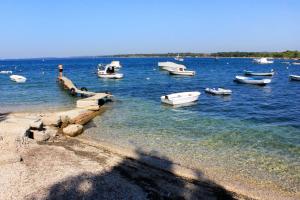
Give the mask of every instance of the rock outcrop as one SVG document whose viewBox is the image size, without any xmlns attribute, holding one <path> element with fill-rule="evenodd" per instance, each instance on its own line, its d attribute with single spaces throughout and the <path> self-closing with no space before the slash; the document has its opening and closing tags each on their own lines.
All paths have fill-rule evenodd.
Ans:
<svg viewBox="0 0 300 200">
<path fill-rule="evenodd" d="M 83 131 L 83 126 L 79 124 L 71 124 L 69 125 L 65 128 L 63 128 L 63 133 L 68 136 L 74 137 L 82 133 Z"/>
</svg>

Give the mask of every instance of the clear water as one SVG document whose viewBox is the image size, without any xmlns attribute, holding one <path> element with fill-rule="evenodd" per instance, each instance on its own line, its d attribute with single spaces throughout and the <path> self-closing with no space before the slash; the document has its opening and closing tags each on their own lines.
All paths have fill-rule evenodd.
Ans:
<svg viewBox="0 0 300 200">
<path fill-rule="evenodd" d="M 300 74 L 300 66 L 286 65 L 279 60 L 275 60 L 274 64 L 266 65 L 257 65 L 250 59 L 230 59 L 188 58 L 183 62 L 189 69 L 197 71 L 197 75 L 193 77 L 182 77 L 170 76 L 157 68 L 157 62 L 171 60 L 167 58 L 120 58 L 125 76 L 123 80 L 105 80 L 97 78 L 96 69 L 97 63 L 109 63 L 112 58 L 92 59 L 36 60 L 0 61 L 0 70 L 16 70 L 18 74 L 26 76 L 29 80 L 24 84 L 17 84 L 9 80 L 7 75 L 0 74 L 0 111 L 16 111 L 36 109 L 49 109 L 74 106 L 75 100 L 59 87 L 56 81 L 58 63 L 64 64 L 65 74 L 70 78 L 80 87 L 84 86 L 93 91 L 111 91 L 115 96 L 116 100 L 106 112 L 94 120 L 94 124 L 84 133 L 99 140 L 127 147 L 139 147 L 150 153 L 154 151 L 158 152 L 181 164 L 200 169 L 213 176 L 217 171 L 219 179 L 230 180 L 242 179 L 259 185 L 271 185 L 282 190 L 292 192 L 299 192 L 300 172 L 300 82 L 293 82 L 288 80 L 288 74 Z M 160 96 L 166 94 L 177 92 L 198 90 L 202 92 L 199 100 L 195 105 L 176 108 L 160 104 Z M 245 69 L 264 72 L 273 69 L 277 72 L 272 79 L 272 83 L 264 87 L 240 84 L 233 82 L 235 75 L 241 75 Z M 204 87 L 220 87 L 230 88 L 234 93 L 227 97 L 212 96 L 204 93 Z"/>
</svg>

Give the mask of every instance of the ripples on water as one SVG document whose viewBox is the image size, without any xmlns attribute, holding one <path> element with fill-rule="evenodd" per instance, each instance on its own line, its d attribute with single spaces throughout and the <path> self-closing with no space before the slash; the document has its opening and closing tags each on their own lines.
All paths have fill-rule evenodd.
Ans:
<svg viewBox="0 0 300 200">
<path fill-rule="evenodd" d="M 189 166 L 226 173 L 228 177 L 239 176 L 253 180 L 265 180 L 265 183 L 273 183 L 283 189 L 290 191 L 299 191 L 300 169 L 300 95 L 299 91 L 300 83 L 288 81 L 289 73 L 300 74 L 300 66 L 288 66 L 277 59 L 272 65 L 259 65 L 252 63 L 251 59 L 221 59 L 217 60 L 201 58 L 197 59 L 187 58 L 184 63 L 188 68 L 197 71 L 197 75 L 193 77 L 175 77 L 158 70 L 156 62 L 170 60 L 166 58 L 128 59 L 119 59 L 124 66 L 122 70 L 125 75 L 124 80 L 105 80 L 97 78 L 95 73 L 97 63 L 104 62 L 111 62 L 110 58 L 102 59 L 76 59 L 50 60 L 0 61 L 0 70 L 16 70 L 21 75 L 25 75 L 29 80 L 24 84 L 17 84 L 10 81 L 7 75 L 0 75 L 0 102 L 1 106 L 0 111 L 10 111 L 60 107 L 74 107 L 75 100 L 58 87 L 56 80 L 58 63 L 64 64 L 65 73 L 79 86 L 84 86 L 93 91 L 111 91 L 117 100 L 113 103 L 108 111 L 94 120 L 97 127 L 88 128 L 86 134 L 104 141 L 130 147 L 142 147 L 147 151 L 156 150 L 178 162 Z M 160 95 L 189 90 L 198 90 L 202 92 L 200 99 L 195 105 L 174 108 L 160 104 Z M 244 69 L 262 71 L 268 71 L 273 68 L 276 72 L 270 85 L 263 87 L 233 83 L 234 76 L 242 73 Z M 232 96 L 226 97 L 213 96 L 204 93 L 204 88 L 222 86 L 233 90 Z"/>
</svg>

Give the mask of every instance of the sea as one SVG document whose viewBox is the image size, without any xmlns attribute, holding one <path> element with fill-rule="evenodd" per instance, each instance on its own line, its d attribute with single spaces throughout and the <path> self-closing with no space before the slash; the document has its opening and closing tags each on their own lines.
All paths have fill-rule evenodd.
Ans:
<svg viewBox="0 0 300 200">
<path fill-rule="evenodd" d="M 172 58 L 109 58 L 90 57 L 86 58 L 0 60 L 0 70 L 12 70 L 14 74 L 21 75 L 27 77 L 27 82 L 22 84 L 11 81 L 8 74 L 0 74 L 0 112 L 9 112 L 48 111 L 74 108 L 77 98 L 71 96 L 57 83 L 58 69 L 58 64 L 64 64 L 64 74 L 68 77 L 79 87 L 85 87 L 89 90 L 98 92 L 110 91 L 114 96 L 114 101 L 107 104 L 105 112 L 93 120 L 84 133 L 93 139 L 127 148 L 140 149 L 151 155 L 161 155 L 183 166 L 198 169 L 220 181 L 254 185 L 258 187 L 271 187 L 284 192 L 297 193 L 300 187 L 300 82 L 288 80 L 289 74 L 300 74 L 300 65 L 292 65 L 293 60 L 285 60 L 275 59 L 273 64 L 255 64 L 251 58 L 187 58 L 182 62 L 188 69 L 196 71 L 196 75 L 192 77 L 173 76 L 164 71 L 159 70 L 157 62 L 170 61 L 176 61 Z M 162 104 L 160 100 L 160 96 L 172 93 L 185 91 L 200 91 L 201 95 L 196 103 L 187 106 L 175 107 Z M 272 82 L 266 86 L 257 86 L 237 83 L 233 81 L 236 75 L 243 75 L 243 70 L 250 70 L 260 72 L 270 71 L 275 69 L 275 74 L 272 78 Z M 124 78 L 120 80 L 110 80 L 97 78 L 97 63 L 108 63 L 113 60 L 118 60 L 123 64 L 120 72 L 124 74 Z M 223 87 L 233 90 L 232 96 L 215 96 L 203 92 L 208 87 Z"/>
</svg>

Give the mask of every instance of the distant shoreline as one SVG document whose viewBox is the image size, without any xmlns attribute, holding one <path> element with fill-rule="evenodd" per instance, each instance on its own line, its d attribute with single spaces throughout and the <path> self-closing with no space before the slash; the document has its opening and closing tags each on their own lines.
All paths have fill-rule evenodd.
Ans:
<svg viewBox="0 0 300 200">
<path fill-rule="evenodd" d="M 183 53 L 185 52 L 177 53 L 153 53 L 145 54 L 141 53 L 125 54 L 104 55 L 86 56 L 76 56 L 54 57 L 43 57 L 21 58 L 0 58 L 0 61 L 15 60 L 45 60 L 68 59 L 89 59 L 104 58 L 173 58 L 179 55 L 185 58 L 253 58 L 259 58 L 264 57 L 276 59 L 285 59 L 300 60 L 300 51 L 290 51 L 289 50 L 282 52 L 228 52 L 206 53 Z"/>
</svg>

